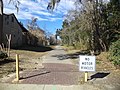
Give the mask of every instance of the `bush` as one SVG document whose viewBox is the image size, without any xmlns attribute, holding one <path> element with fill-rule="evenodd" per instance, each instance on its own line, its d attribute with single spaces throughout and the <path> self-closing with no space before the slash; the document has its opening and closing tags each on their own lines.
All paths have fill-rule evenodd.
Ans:
<svg viewBox="0 0 120 90">
<path fill-rule="evenodd" d="M 0 51 L 0 59 L 7 58 L 8 57 L 7 53 Z"/>
<path fill-rule="evenodd" d="M 110 61 L 111 61 L 115 64 L 113 65 L 120 65 L 120 39 L 115 42 L 113 43 L 112 44 L 110 47 L 109 52 L 109 57 L 108 57 Z"/>
</svg>

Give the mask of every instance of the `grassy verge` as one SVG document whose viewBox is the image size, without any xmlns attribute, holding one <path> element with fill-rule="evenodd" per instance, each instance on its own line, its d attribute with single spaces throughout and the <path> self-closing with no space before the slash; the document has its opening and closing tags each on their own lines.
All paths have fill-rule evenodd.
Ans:
<svg viewBox="0 0 120 90">
<path fill-rule="evenodd" d="M 97 71 L 106 70 L 111 70 L 115 69 L 114 65 L 108 60 L 108 52 L 104 52 L 100 53 L 100 54 L 96 56 L 96 69 Z M 67 55 L 69 55 L 69 57 L 71 60 L 73 64 L 75 64 L 79 65 L 79 55 L 82 55 L 89 54 L 89 51 L 85 50 L 76 50 L 72 48 L 72 50 L 70 46 L 70 48 L 65 46 L 66 47 L 62 47 L 67 51 Z"/>
<path fill-rule="evenodd" d="M 20 69 L 21 71 L 25 70 L 29 70 L 34 69 L 41 68 L 42 64 L 42 56 L 46 54 L 47 54 L 48 50 L 49 51 L 53 49 L 50 47 L 41 47 L 43 46 L 39 47 L 29 46 L 23 46 L 25 47 L 21 47 L 16 49 L 11 49 L 10 53 L 10 57 L 6 59 L 2 60 L 0 60 L 0 78 L 4 77 L 2 76 L 7 76 L 8 74 L 16 72 L 15 71 L 15 58 L 16 54 L 19 54 Z"/>
</svg>

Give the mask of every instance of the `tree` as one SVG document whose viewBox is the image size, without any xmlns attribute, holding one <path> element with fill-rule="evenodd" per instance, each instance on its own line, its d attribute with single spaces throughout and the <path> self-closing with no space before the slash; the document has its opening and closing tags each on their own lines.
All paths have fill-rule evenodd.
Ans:
<svg viewBox="0 0 120 90">
<path fill-rule="evenodd" d="M 41 46 L 45 45 L 46 41 L 46 37 L 45 33 L 46 35 L 45 31 L 40 28 L 37 23 L 37 18 L 33 17 L 32 16 L 31 21 L 28 21 L 27 26 L 27 27 L 29 31 L 28 38 L 29 43 L 27 44 L 32 45 L 36 45 Z"/>
<path fill-rule="evenodd" d="M 110 61 L 111 61 L 115 64 L 113 65 L 117 65 L 120 66 L 120 39 L 115 42 L 113 43 L 112 44 L 110 47 L 109 52 L 109 57 L 108 57 Z"/>
<path fill-rule="evenodd" d="M 19 10 L 20 0 L 9 0 L 9 4 L 12 3 L 15 7 L 17 9 L 17 13 Z"/>
<path fill-rule="evenodd" d="M 60 31 L 60 36 L 63 40 L 63 44 L 72 45 L 76 46 L 78 42 L 78 45 L 80 45 L 76 47 L 79 47 L 84 46 L 93 51 L 107 51 L 109 48 L 111 41 L 116 40 L 118 40 L 120 37 L 119 38 L 120 22 L 119 18 L 120 16 L 120 12 L 119 7 L 120 5 L 118 1 L 110 2 L 106 5 L 102 0 L 90 0 L 90 1 L 83 4 L 84 6 L 82 10 L 78 11 L 77 15 L 75 11 L 72 11 L 72 16 L 70 11 L 67 17 L 65 21 L 64 19 L 63 25 L 63 29 L 61 30 Z M 73 42 L 76 44 L 74 45 L 74 44 L 70 43 Z M 70 18 L 72 17 L 72 19 Z M 116 26 L 115 24 L 116 22 Z"/>
<path fill-rule="evenodd" d="M 36 30 L 40 29 L 38 25 L 37 24 L 37 18 L 33 17 L 32 16 L 31 21 L 28 21 L 27 26 L 28 30 Z"/>
<path fill-rule="evenodd" d="M 92 50 L 96 51 L 97 50 L 103 51 L 107 51 L 111 42 L 118 39 L 119 38 L 120 28 L 120 19 L 119 21 L 120 15 L 120 9 L 119 11 L 120 5 L 120 1 L 118 0 L 109 0 L 111 1 L 107 4 L 108 5 L 104 4 L 103 0 L 75 0 L 76 5 L 78 5 L 75 7 L 78 7 L 80 3 L 82 5 L 82 9 L 81 10 L 77 9 L 76 11 L 70 11 L 68 16 L 70 16 L 72 12 L 75 15 L 71 16 L 75 18 L 68 18 L 63 22 L 63 27 L 61 31 L 60 29 L 60 36 L 63 40 L 63 43 L 65 43 L 69 45 L 73 45 L 73 42 L 77 42 L 77 41 L 82 44 L 88 47 Z M 49 1 L 47 9 L 49 10 L 53 10 L 55 7 L 61 0 L 51 0 Z M 18 7 L 20 2 L 19 1 L 21 0 L 10 0 L 10 2 L 14 2 L 16 7 Z M 76 12 L 78 10 L 79 10 L 77 13 L 79 14 L 76 14 Z M 87 42 L 85 42 L 85 39 L 87 39 Z M 113 24 L 116 23 L 115 25 Z"/>
<path fill-rule="evenodd" d="M 3 26 L 3 2 L 4 1 L 0 0 L 0 45 L 2 42 L 2 38 Z"/>
</svg>

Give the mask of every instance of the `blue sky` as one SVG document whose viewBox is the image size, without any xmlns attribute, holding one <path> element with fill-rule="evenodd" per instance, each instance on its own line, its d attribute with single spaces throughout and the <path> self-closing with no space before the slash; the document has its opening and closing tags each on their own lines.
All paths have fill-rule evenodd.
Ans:
<svg viewBox="0 0 120 90">
<path fill-rule="evenodd" d="M 28 21 L 29 19 L 30 21 L 32 17 L 38 18 L 38 21 L 37 22 L 40 27 L 41 28 L 50 32 L 53 34 L 55 34 L 56 29 L 58 29 L 62 27 L 62 22 L 64 19 L 64 15 L 66 15 L 69 9 L 70 10 L 75 8 L 74 5 L 74 1 L 76 0 L 61 0 L 61 2 L 57 5 L 55 9 L 52 13 L 47 10 L 47 7 L 49 0 L 20 0 L 21 3 L 19 7 L 20 8 L 18 13 L 17 15 L 17 11 L 12 3 L 10 4 L 8 4 L 8 1 L 10 0 L 3 0 L 4 2 L 4 13 L 14 13 L 19 21 L 20 21 L 24 24 L 25 28 Z"/>
</svg>

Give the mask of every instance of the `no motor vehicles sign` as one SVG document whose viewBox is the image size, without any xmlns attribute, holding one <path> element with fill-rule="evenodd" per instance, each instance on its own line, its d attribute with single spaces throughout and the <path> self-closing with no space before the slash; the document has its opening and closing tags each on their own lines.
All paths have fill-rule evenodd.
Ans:
<svg viewBox="0 0 120 90">
<path fill-rule="evenodd" d="M 80 55 L 79 58 L 80 58 L 79 65 L 79 70 L 82 71 L 95 71 L 96 61 L 95 56 L 84 56 Z"/>
</svg>

